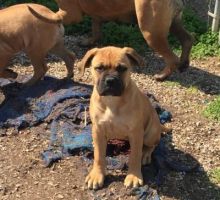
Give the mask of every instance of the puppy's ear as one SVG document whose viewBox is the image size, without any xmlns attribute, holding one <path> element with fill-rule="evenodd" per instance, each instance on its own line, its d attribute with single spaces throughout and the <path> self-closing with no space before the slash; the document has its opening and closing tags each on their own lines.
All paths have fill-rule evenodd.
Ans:
<svg viewBox="0 0 220 200">
<path fill-rule="evenodd" d="M 126 47 L 123 48 L 123 49 L 129 60 L 132 66 L 144 66 L 144 61 L 142 57 L 132 48 Z"/>
<path fill-rule="evenodd" d="M 92 60 L 94 57 L 98 49 L 99 48 L 94 48 L 88 51 L 87 52 L 80 62 L 77 64 L 77 66 L 81 74 L 81 76 L 83 76 L 85 71 L 85 67 L 86 68 L 90 67 Z"/>
</svg>

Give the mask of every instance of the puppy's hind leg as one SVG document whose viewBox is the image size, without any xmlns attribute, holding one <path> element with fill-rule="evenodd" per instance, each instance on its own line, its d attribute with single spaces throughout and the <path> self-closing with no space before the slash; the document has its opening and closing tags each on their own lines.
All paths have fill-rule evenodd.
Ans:
<svg viewBox="0 0 220 200">
<path fill-rule="evenodd" d="M 150 164 L 151 162 L 151 157 L 153 150 L 154 152 L 155 146 L 150 147 L 143 145 L 142 161 L 142 165 Z"/>
<path fill-rule="evenodd" d="M 67 78 L 72 78 L 73 76 L 73 70 L 74 64 L 76 57 L 74 53 L 67 50 L 64 46 L 64 44 L 63 40 L 59 40 L 56 44 L 50 51 L 52 53 L 63 59 L 65 63 L 67 70 Z"/>
<path fill-rule="evenodd" d="M 162 126 L 161 128 L 159 125 L 157 126 L 152 130 L 151 131 L 151 132 L 146 134 L 144 138 L 144 141 L 142 157 L 142 165 L 149 164 L 151 163 L 151 157 L 152 153 L 154 150 L 156 146 L 159 142 L 161 137 L 162 130 Z M 153 131 L 155 132 L 152 132 Z"/>
<path fill-rule="evenodd" d="M 24 84 L 26 86 L 30 86 L 34 84 L 38 81 L 43 78 L 43 77 L 46 73 L 48 69 L 48 68 L 45 62 L 46 53 L 42 53 L 38 54 L 36 52 L 30 53 L 29 51 L 28 55 L 31 60 L 31 62 L 33 66 L 34 70 L 34 73 L 33 77 Z"/>
<path fill-rule="evenodd" d="M 7 69 L 6 68 L 6 67 L 10 58 L 11 58 L 11 55 L 2 55 L 4 54 L 0 55 L 0 77 L 3 78 L 9 78 L 16 79 L 17 77 L 17 73 L 12 71 L 13 70 Z"/>
<path fill-rule="evenodd" d="M 178 69 L 181 72 L 188 68 L 189 66 L 189 57 L 192 46 L 194 40 L 192 36 L 185 30 L 181 22 L 180 16 L 173 20 L 170 30 L 172 34 L 173 33 L 177 38 L 180 42 L 182 47 L 182 51 L 180 59 L 180 63 Z"/>
</svg>

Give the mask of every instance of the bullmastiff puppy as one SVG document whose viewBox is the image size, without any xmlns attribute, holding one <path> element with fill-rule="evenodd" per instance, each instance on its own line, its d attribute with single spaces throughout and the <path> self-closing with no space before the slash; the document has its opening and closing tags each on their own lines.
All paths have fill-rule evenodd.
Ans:
<svg viewBox="0 0 220 200">
<path fill-rule="evenodd" d="M 0 77 L 9 78 L 16 78 L 17 74 L 11 70 L 7 69 L 6 68 L 8 62 L 13 55 L 23 50 L 29 57 L 34 68 L 34 75 L 25 85 L 31 85 L 35 83 L 44 76 L 48 69 L 46 65 L 44 60 L 48 52 L 55 54 L 63 59 L 66 65 L 68 73 L 68 77 L 73 77 L 73 68 L 75 59 L 75 55 L 67 50 L 64 46 L 63 37 L 64 33 L 64 29 L 62 23 L 62 18 L 47 8 L 41 5 L 35 4 L 20 4 L 0 10 Z"/>
<path fill-rule="evenodd" d="M 55 0 L 58 4 L 59 8 L 58 14 L 63 18 L 65 24 L 76 23 L 82 21 L 84 15 L 88 15 L 92 17 L 92 28 L 93 36 L 86 43 L 92 44 L 101 37 L 100 26 L 101 22 L 107 20 L 119 20 L 130 21 L 134 15 L 137 19 L 139 27 L 148 45 L 155 51 L 163 57 L 166 66 L 163 70 L 155 75 L 155 80 L 162 81 L 168 77 L 174 70 L 179 69 L 179 71 L 184 71 L 189 65 L 189 56 L 193 41 L 192 37 L 183 27 L 181 20 L 183 5 L 182 0 L 113 0 L 109 1 L 103 0 Z M 173 33 L 177 38 L 179 40 L 182 47 L 182 52 L 180 58 L 174 54 L 169 45 L 167 38 L 169 32 Z"/>
<path fill-rule="evenodd" d="M 129 160 L 129 166 L 128 173 L 123 184 L 127 187 L 135 187 L 143 184 L 143 180 L 141 170 L 141 163 L 146 164 L 151 162 L 151 155 L 155 147 L 160 142 L 161 133 L 166 132 L 171 130 L 162 125 L 155 110 L 148 99 L 138 88 L 130 76 L 131 72 L 132 66 L 142 66 L 143 64 L 142 58 L 131 48 L 104 47 L 106 48 L 96 48 L 88 51 L 84 57 L 78 65 L 83 74 L 86 67 L 91 67 L 91 71 L 94 87 L 90 101 L 90 115 L 92 122 L 92 133 L 94 149 L 94 161 L 92 169 L 86 179 L 89 189 L 97 189 L 103 186 L 105 174 L 106 160 L 105 161 L 107 141 L 111 139 L 125 139 L 129 140 L 131 150 Z"/>
</svg>

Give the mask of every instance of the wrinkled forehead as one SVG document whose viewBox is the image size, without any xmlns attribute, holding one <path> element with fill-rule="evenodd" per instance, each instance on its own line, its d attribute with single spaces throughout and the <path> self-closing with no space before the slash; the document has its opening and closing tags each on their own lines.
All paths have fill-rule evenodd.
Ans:
<svg viewBox="0 0 220 200">
<path fill-rule="evenodd" d="M 92 61 L 92 66 L 94 67 L 102 65 L 103 66 L 107 67 L 114 68 L 120 65 L 124 65 L 128 66 L 129 65 L 129 61 L 126 55 L 123 51 L 123 50 L 118 48 L 115 48 L 111 49 L 102 49 L 98 50 L 98 51 L 95 56 L 93 60 Z"/>
</svg>

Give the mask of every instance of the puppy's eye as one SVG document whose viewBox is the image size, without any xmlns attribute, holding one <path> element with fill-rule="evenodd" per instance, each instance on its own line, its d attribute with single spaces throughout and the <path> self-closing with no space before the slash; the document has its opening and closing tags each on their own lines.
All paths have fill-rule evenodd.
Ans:
<svg viewBox="0 0 220 200">
<path fill-rule="evenodd" d="M 122 73 L 126 71 L 127 71 L 127 67 L 122 65 L 119 65 L 116 69 L 117 72 Z"/>
<path fill-rule="evenodd" d="M 98 72 L 103 72 L 105 70 L 104 66 L 98 66 L 94 68 L 96 69 L 95 70 Z"/>
</svg>

